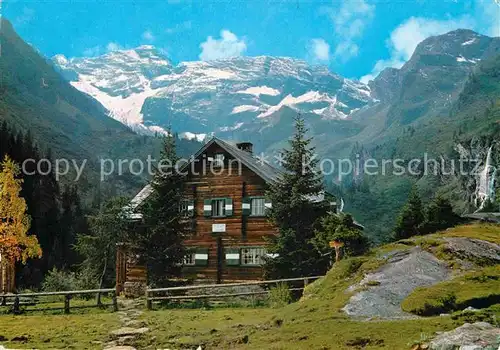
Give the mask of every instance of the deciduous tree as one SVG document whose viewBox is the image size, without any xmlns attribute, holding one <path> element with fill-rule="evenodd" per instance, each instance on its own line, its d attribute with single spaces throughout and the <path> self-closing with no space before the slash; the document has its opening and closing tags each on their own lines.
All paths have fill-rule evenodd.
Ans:
<svg viewBox="0 0 500 350">
<path fill-rule="evenodd" d="M 28 258 L 40 258 L 42 255 L 42 251 L 35 235 L 29 235 L 31 219 L 27 213 L 27 208 L 25 200 L 20 196 L 22 179 L 18 178 L 20 171 L 18 165 L 6 155 L 1 165 L 0 180 L 0 256 L 9 261 L 26 263 Z"/>
</svg>

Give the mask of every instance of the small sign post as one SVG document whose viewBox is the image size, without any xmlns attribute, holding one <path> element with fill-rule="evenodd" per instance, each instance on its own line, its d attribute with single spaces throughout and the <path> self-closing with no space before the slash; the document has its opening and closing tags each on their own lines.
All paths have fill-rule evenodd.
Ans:
<svg viewBox="0 0 500 350">
<path fill-rule="evenodd" d="M 340 259 L 340 248 L 344 246 L 344 243 L 339 241 L 335 241 L 335 240 L 329 242 L 330 247 L 335 249 L 336 255 L 335 260 L 337 263 Z"/>
</svg>

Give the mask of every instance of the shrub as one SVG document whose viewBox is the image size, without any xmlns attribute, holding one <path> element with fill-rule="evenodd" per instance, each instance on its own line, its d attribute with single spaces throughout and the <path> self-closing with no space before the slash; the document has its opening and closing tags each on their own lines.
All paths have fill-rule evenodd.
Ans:
<svg viewBox="0 0 500 350">
<path fill-rule="evenodd" d="M 288 284 L 284 283 L 279 283 L 274 287 L 270 287 L 269 297 L 269 301 L 272 307 L 282 307 L 292 302 L 292 295 L 290 290 Z"/>
<path fill-rule="evenodd" d="M 42 290 L 49 292 L 62 291 L 75 290 L 76 288 L 77 282 L 75 274 L 72 272 L 68 272 L 63 270 L 59 270 L 54 267 L 54 268 L 47 273 L 42 284 Z"/>
</svg>

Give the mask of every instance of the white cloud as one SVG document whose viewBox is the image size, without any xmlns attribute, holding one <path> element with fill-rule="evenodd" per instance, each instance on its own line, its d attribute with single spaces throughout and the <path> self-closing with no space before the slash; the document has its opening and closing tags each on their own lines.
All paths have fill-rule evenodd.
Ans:
<svg viewBox="0 0 500 350">
<path fill-rule="evenodd" d="M 487 35 L 496 37 L 500 36 L 500 0 L 476 0 L 476 14 L 481 28 L 478 28 Z"/>
<path fill-rule="evenodd" d="M 142 38 L 147 41 L 151 42 L 155 40 L 155 37 L 151 30 L 147 30 L 142 34 Z"/>
<path fill-rule="evenodd" d="M 391 34 L 387 42 L 390 50 L 390 59 L 378 60 L 370 73 L 360 78 L 361 82 L 367 82 L 374 79 L 382 70 L 388 67 L 400 68 L 410 58 L 418 44 L 427 38 L 431 36 L 443 34 L 447 32 L 461 28 L 473 28 L 475 23 L 472 17 L 468 16 L 464 16 L 460 18 L 444 20 L 438 20 L 416 17 L 411 17 L 396 28 Z"/>
<path fill-rule="evenodd" d="M 327 11 L 334 26 L 335 34 L 341 39 L 337 44 L 334 52 L 334 56 L 338 61 L 345 62 L 351 58 L 357 56 L 359 52 L 359 47 L 356 41 L 361 38 L 365 30 L 366 26 L 370 24 L 373 19 L 375 11 L 375 6 L 368 3 L 364 0 L 343 0 L 340 8 L 338 9 L 329 8 Z"/>
<path fill-rule="evenodd" d="M 106 50 L 109 51 L 116 51 L 121 49 L 121 47 L 118 43 L 114 42 L 109 42 L 106 47 Z"/>
<path fill-rule="evenodd" d="M 315 38 L 317 39 L 312 39 L 310 45 L 310 54 L 312 55 L 313 59 L 319 61 L 326 62 L 330 60 L 330 46 L 324 39 L 320 38 Z"/>
<path fill-rule="evenodd" d="M 246 51 L 247 47 L 246 43 L 244 38 L 240 39 L 233 33 L 228 30 L 222 30 L 220 33 L 221 39 L 215 39 L 211 36 L 208 37 L 206 41 L 200 44 L 201 52 L 199 56 L 200 59 L 205 61 L 209 60 L 213 60 L 226 58 L 240 56 Z"/>
</svg>

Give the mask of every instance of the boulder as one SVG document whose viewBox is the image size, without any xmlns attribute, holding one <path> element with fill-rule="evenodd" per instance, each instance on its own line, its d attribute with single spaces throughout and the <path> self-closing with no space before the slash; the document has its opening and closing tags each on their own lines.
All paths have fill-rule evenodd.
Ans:
<svg viewBox="0 0 500 350">
<path fill-rule="evenodd" d="M 484 322 L 477 322 L 473 324 L 467 323 L 451 331 L 442 333 L 429 343 L 429 348 L 433 350 L 453 350 L 457 349 L 462 350 L 476 350 L 497 349 L 500 344 L 500 328 L 492 326 L 491 324 Z"/>
</svg>

